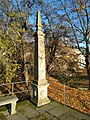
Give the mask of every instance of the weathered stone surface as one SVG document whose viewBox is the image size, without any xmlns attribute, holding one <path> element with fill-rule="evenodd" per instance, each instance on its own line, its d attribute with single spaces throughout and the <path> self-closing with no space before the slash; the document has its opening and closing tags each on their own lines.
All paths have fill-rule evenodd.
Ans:
<svg viewBox="0 0 90 120">
<path fill-rule="evenodd" d="M 90 115 L 85 114 L 80 112 L 73 109 L 67 113 L 68 114 L 72 114 L 70 115 L 79 120 L 90 120 Z"/>
<path fill-rule="evenodd" d="M 22 115 L 14 115 L 12 116 L 8 116 L 6 120 L 28 120 L 28 118 L 26 116 Z"/>
<path fill-rule="evenodd" d="M 35 50 L 34 63 L 35 61 L 34 66 L 34 81 L 35 79 L 38 83 L 39 84 L 46 83 L 43 81 L 46 81 L 46 71 L 45 67 L 46 69 L 45 60 L 45 53 L 44 38 L 44 32 L 43 34 L 42 29 L 41 20 L 40 11 L 38 11 L 37 14 L 37 18 L 36 25 L 37 23 L 36 27 L 36 31 L 35 44 Z"/>
<path fill-rule="evenodd" d="M 4 105 L 11 104 L 11 115 L 15 114 L 16 112 L 16 103 L 19 99 L 14 95 L 12 95 L 10 96 L 0 97 L 0 106 Z"/>
<path fill-rule="evenodd" d="M 50 103 L 44 106 L 39 107 L 41 108 L 36 108 L 33 104 L 33 107 L 31 102 L 25 102 L 27 103 L 23 105 L 22 103 L 18 105 L 17 106 L 17 114 L 13 115 L 10 115 L 0 116 L 0 120 L 90 120 L 90 116 L 86 114 L 80 112 L 72 109 L 68 107 L 64 107 L 62 104 L 58 104 L 59 106 L 57 107 L 57 102 L 55 101 L 53 101 L 52 104 Z"/>
<path fill-rule="evenodd" d="M 71 109 L 65 106 L 59 106 L 61 107 L 54 108 L 54 109 L 49 111 L 49 113 L 56 117 L 58 117 L 62 115 L 70 110 Z"/>
<path fill-rule="evenodd" d="M 77 119 L 73 116 L 72 115 L 67 113 L 67 114 L 62 115 L 59 119 L 60 120 L 80 120 L 78 119 Z"/>
<path fill-rule="evenodd" d="M 47 120 L 57 120 L 57 118 L 52 115 L 53 114 L 45 113 L 44 115 Z"/>
<path fill-rule="evenodd" d="M 27 106 L 27 104 L 22 107 L 20 107 L 18 111 L 20 115 L 23 115 L 29 117 L 27 118 L 32 118 L 38 116 L 39 114 L 38 110 L 37 112 L 36 109 L 37 108 L 32 108 L 29 103 Z M 23 108 L 24 108 L 24 109 L 23 110 Z"/>
<path fill-rule="evenodd" d="M 46 104 L 50 102 L 47 96 L 47 87 L 50 85 L 47 83 L 46 76 L 46 70 L 45 57 L 45 53 L 44 38 L 44 32 L 43 34 L 42 29 L 41 20 L 40 11 L 38 11 L 37 14 L 36 30 L 35 45 L 35 50 L 34 65 L 34 79 L 32 85 L 33 91 L 32 98 L 32 102 L 36 104 L 37 106 L 38 107 Z"/>
<path fill-rule="evenodd" d="M 29 120 L 46 120 L 46 118 L 44 116 L 40 115 L 38 116 L 37 116 Z"/>
<path fill-rule="evenodd" d="M 42 114 L 46 112 L 47 111 L 49 111 L 55 108 L 49 104 L 46 105 L 36 109 L 40 114 Z"/>
<path fill-rule="evenodd" d="M 55 107 L 59 107 L 60 105 L 60 103 L 53 101 L 55 102 L 52 102 L 49 104 Z"/>
</svg>

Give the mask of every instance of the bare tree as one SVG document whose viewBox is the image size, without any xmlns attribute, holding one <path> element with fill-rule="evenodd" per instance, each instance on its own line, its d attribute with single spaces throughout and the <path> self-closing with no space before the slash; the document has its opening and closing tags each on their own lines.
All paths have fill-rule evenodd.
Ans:
<svg viewBox="0 0 90 120">
<path fill-rule="evenodd" d="M 60 3 L 63 8 L 62 11 L 64 15 L 64 22 L 69 24 L 70 26 L 70 28 L 72 32 L 70 35 L 72 38 L 75 46 L 77 46 L 77 47 L 85 57 L 86 66 L 87 72 L 89 83 L 89 90 L 90 88 L 90 68 L 89 63 L 90 65 L 89 61 L 90 47 L 90 7 L 89 9 L 90 5 L 90 1 L 88 0 L 69 0 L 71 1 L 65 0 L 66 1 L 59 0 Z"/>
</svg>

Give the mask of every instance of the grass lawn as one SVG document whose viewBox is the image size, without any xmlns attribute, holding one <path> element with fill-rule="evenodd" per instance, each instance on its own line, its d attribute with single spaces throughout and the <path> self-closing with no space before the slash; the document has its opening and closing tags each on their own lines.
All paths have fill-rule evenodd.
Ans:
<svg viewBox="0 0 90 120">
<path fill-rule="evenodd" d="M 77 78 L 73 80 L 71 80 L 71 83 L 70 81 L 69 86 L 77 88 L 81 88 L 79 87 L 84 88 L 88 88 L 89 83 L 87 75 L 82 75 L 82 76 Z"/>
</svg>

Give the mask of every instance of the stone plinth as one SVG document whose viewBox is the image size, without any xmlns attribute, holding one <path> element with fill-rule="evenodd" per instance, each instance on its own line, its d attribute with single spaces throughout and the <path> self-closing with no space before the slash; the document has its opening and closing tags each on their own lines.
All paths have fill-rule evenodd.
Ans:
<svg viewBox="0 0 90 120">
<path fill-rule="evenodd" d="M 34 84 L 32 82 L 33 91 L 33 95 L 32 102 L 36 104 L 37 106 L 38 107 L 46 104 L 50 102 L 47 96 L 47 87 L 50 85 L 48 84 L 49 83 L 40 85 Z"/>
</svg>

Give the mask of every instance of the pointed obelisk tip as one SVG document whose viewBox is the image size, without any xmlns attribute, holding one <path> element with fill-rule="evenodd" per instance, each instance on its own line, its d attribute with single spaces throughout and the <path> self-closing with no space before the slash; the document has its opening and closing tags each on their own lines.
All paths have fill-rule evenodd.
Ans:
<svg viewBox="0 0 90 120">
<path fill-rule="evenodd" d="M 41 24 L 41 20 L 40 11 L 41 10 L 37 11 L 37 25 L 39 26 L 43 26 Z"/>
</svg>

